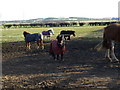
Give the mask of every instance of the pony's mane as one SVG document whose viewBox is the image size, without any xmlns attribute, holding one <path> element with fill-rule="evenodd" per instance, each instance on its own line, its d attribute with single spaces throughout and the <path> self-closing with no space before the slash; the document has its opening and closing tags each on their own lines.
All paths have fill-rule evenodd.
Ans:
<svg viewBox="0 0 120 90">
<path fill-rule="evenodd" d="M 25 38 L 27 34 L 31 34 L 28 32 L 24 31 L 23 34 Z"/>
<path fill-rule="evenodd" d="M 64 35 L 58 35 L 56 39 L 58 40 L 58 47 L 63 48 L 65 44 L 64 41 Z"/>
</svg>

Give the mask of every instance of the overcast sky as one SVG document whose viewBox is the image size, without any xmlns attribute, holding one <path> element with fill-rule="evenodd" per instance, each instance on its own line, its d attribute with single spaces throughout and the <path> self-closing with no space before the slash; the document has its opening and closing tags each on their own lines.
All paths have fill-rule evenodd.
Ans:
<svg viewBox="0 0 120 90">
<path fill-rule="evenodd" d="M 120 0 L 0 0 L 0 21 L 5 20 L 20 20 L 33 19 L 38 18 L 55 17 L 82 17 L 95 18 L 112 17 L 118 17 L 118 3 Z"/>
</svg>

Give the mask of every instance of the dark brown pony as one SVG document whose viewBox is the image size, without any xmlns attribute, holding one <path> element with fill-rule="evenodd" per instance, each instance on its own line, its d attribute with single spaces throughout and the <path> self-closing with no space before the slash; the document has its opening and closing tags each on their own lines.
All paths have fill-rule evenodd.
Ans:
<svg viewBox="0 0 120 90">
<path fill-rule="evenodd" d="M 106 51 L 105 57 L 107 58 L 112 62 L 114 60 L 119 61 L 115 55 L 114 50 L 114 42 L 120 42 L 120 24 L 114 24 L 116 23 L 112 24 L 104 28 L 103 38 L 103 42 L 97 46 L 97 50 L 99 46 L 100 47 L 101 46 L 100 50 L 101 49 L 105 49 Z"/>
<path fill-rule="evenodd" d="M 64 36 L 62 35 L 58 35 L 56 39 L 51 41 L 50 46 L 50 55 L 52 55 L 54 59 L 55 60 L 59 60 L 59 55 L 61 55 L 61 60 L 63 60 L 63 54 L 67 51 L 66 46 L 64 40 Z"/>
<path fill-rule="evenodd" d="M 68 37 L 67 40 L 70 40 L 70 36 L 73 35 L 75 38 L 75 31 L 69 30 L 65 31 L 67 30 L 62 30 L 60 33 L 60 35 L 64 35 L 65 41 L 67 36 Z"/>
<path fill-rule="evenodd" d="M 25 40 L 27 49 L 30 49 L 30 42 L 35 41 L 37 42 L 37 47 L 38 45 L 37 50 L 39 48 L 44 49 L 43 38 L 43 36 L 39 33 L 35 33 L 31 34 L 28 32 L 24 31 L 23 33 Z"/>
</svg>

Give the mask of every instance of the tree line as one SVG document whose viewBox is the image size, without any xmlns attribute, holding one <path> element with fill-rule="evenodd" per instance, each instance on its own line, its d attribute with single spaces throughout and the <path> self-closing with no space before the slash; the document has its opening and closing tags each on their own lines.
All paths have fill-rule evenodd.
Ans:
<svg viewBox="0 0 120 90">
<path fill-rule="evenodd" d="M 86 25 L 91 26 L 103 26 L 108 25 L 114 23 L 118 23 L 118 21 L 113 21 L 111 22 L 57 22 L 43 23 L 24 23 L 16 24 L 18 23 L 14 24 L 2 24 L 3 28 L 9 28 L 13 27 L 16 28 L 20 28 L 25 27 L 23 28 L 28 28 L 31 27 L 29 28 L 40 27 L 68 27 L 72 26 L 70 27 L 75 26 L 82 26 Z"/>
</svg>

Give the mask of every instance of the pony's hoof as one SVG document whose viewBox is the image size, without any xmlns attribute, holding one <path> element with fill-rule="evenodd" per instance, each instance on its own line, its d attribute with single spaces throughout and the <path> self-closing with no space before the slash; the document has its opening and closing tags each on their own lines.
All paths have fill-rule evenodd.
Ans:
<svg viewBox="0 0 120 90">
<path fill-rule="evenodd" d="M 119 62 L 118 58 L 117 60 L 116 58 L 116 62 Z"/>
<path fill-rule="evenodd" d="M 43 50 L 44 50 L 44 47 L 40 48 Z"/>
<path fill-rule="evenodd" d="M 40 49 L 40 47 L 35 48 L 38 49 Z"/>
<path fill-rule="evenodd" d="M 113 62 L 113 60 L 109 57 L 105 57 L 105 59 L 111 62 Z"/>
<path fill-rule="evenodd" d="M 57 59 L 53 59 L 56 61 L 57 61 Z"/>
<path fill-rule="evenodd" d="M 27 47 L 26 51 L 30 51 L 31 49 L 30 48 L 28 49 Z"/>
<path fill-rule="evenodd" d="M 115 63 L 120 63 L 120 61 L 116 60 L 116 61 L 113 62 Z"/>
</svg>

